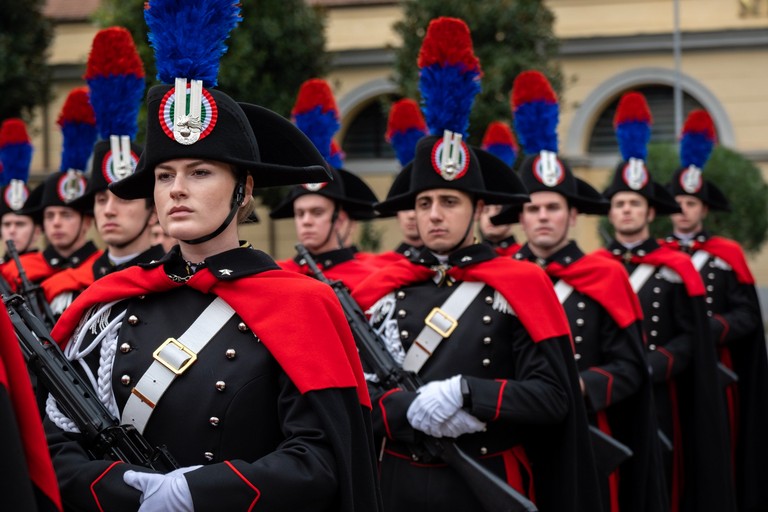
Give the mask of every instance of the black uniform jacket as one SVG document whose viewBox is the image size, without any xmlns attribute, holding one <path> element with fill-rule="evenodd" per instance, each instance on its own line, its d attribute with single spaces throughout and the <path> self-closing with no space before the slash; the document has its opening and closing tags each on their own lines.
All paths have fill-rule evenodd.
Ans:
<svg viewBox="0 0 768 512">
<path fill-rule="evenodd" d="M 534 265 L 498 257 L 491 248 L 482 243 L 451 253 L 447 265 L 438 271 L 437 259 L 427 250 L 423 250 L 414 262 L 402 260 L 369 277 L 353 294 L 365 311 L 381 298 L 393 292 L 396 302 L 393 312 L 403 347 L 406 351 L 424 325 L 424 319 L 433 307 L 440 306 L 455 288 L 447 283 L 466 281 L 482 282 L 486 285 L 460 318 L 454 332 L 444 340 L 419 372 L 424 381 L 440 380 L 462 373 L 469 385 L 470 404 L 465 404 L 468 412 L 488 424 L 484 432 L 459 436 L 457 445 L 501 477 L 510 481 L 509 467 L 510 453 L 523 448 L 533 474 L 534 500 L 541 511 L 593 511 L 601 509 L 596 471 L 589 441 L 585 408 L 578 392 L 578 381 L 566 320 L 546 275 Z M 405 414 L 416 393 L 397 390 L 377 390 L 374 400 L 374 431 L 386 438 L 389 458 L 402 461 L 398 474 L 387 474 L 386 458 L 382 468 L 382 490 L 386 508 L 393 510 L 419 510 L 421 506 L 453 500 L 453 510 L 465 510 L 470 489 L 454 475 L 432 473 L 429 483 L 420 478 L 421 464 L 438 464 L 442 461 L 427 460 L 409 445 L 417 441 L 421 435 L 410 426 Z M 527 480 L 517 481 L 528 493 Z M 507 302 L 508 308 L 500 305 L 500 296 Z"/>
<path fill-rule="evenodd" d="M 61 501 L 55 475 L 53 469 L 27 369 L 9 317 L 5 309 L 0 308 L 0 446 L 2 450 L 0 461 L 0 494 L 3 498 L 3 510 L 31 512 L 48 512 L 61 511 Z"/>
<path fill-rule="evenodd" d="M 656 267 L 653 273 L 637 292 L 643 310 L 648 362 L 651 369 L 660 428 L 674 444 L 679 464 L 674 471 L 683 478 L 673 480 L 669 498 L 683 504 L 683 510 L 702 512 L 735 511 L 735 497 L 731 483 L 725 408 L 719 387 L 715 352 L 709 337 L 704 302 L 704 288 L 700 277 L 686 256 L 661 246 L 652 238 L 629 250 L 616 242 L 593 254 L 623 262 L 631 276 L 641 263 Z"/>
<path fill-rule="evenodd" d="M 737 494 L 740 510 L 749 511 L 768 510 L 768 464 L 764 464 L 768 457 L 768 391 L 768 361 L 764 329 L 754 280 L 741 247 L 734 241 L 701 232 L 686 244 L 670 236 L 660 244 L 692 254 L 702 250 L 708 254 L 699 270 L 707 291 L 706 305 L 709 322 L 721 363 L 733 370 L 738 376 L 736 397 L 728 393 L 729 411 L 736 426 L 735 463 Z"/>
<path fill-rule="evenodd" d="M 52 334 L 59 342 L 68 340 L 80 319 L 94 305 L 116 301 L 110 316 L 126 311 L 117 342 L 110 384 L 118 407 L 121 411 L 134 385 L 152 361 L 154 350 L 169 337 L 178 337 L 218 294 L 237 312 L 201 351 L 196 362 L 170 385 L 143 432 L 152 445 L 166 445 L 181 466 L 204 465 L 186 475 L 196 511 L 276 510 L 343 511 L 379 510 L 367 391 L 353 341 L 338 301 L 329 287 L 303 276 L 280 270 L 269 256 L 245 246 L 206 259 L 205 267 L 191 275 L 176 246 L 159 262 L 110 274 L 87 289 L 64 313 Z M 65 433 L 49 422 L 46 426 L 52 455 L 66 505 L 76 510 L 137 510 L 139 492 L 123 483 L 122 474 L 129 469 L 148 471 L 144 468 L 105 460 L 89 460 L 76 435 Z M 84 357 L 91 368 L 99 366 L 99 349 Z"/>
<path fill-rule="evenodd" d="M 642 313 L 640 304 L 630 285 L 626 271 L 620 263 L 603 258 L 584 254 L 573 241 L 545 260 L 535 256 L 527 244 L 515 255 L 516 259 L 536 262 L 541 265 L 555 284 L 561 280 L 574 288 L 563 304 L 571 329 L 575 345 L 575 358 L 580 375 L 585 385 L 585 402 L 592 423 L 630 448 L 634 455 L 620 466 L 619 506 L 622 512 L 664 511 L 668 505 L 661 464 L 654 405 L 642 334 Z"/>
</svg>

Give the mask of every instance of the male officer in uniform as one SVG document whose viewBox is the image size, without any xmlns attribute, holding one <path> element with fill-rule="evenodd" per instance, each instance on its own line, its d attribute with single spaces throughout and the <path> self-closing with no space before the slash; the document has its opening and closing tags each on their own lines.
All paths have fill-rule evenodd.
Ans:
<svg viewBox="0 0 768 512">
<path fill-rule="evenodd" d="M 87 187 L 83 173 L 95 141 L 95 124 L 92 108 L 88 102 L 87 88 L 79 88 L 70 92 L 59 119 L 64 135 L 64 148 L 62 153 L 61 172 L 53 173 L 32 192 L 20 212 L 33 218 L 42 225 L 48 244 L 42 252 L 27 254 L 20 259 L 29 281 L 36 283 L 41 282 L 61 270 L 91 264 L 101 253 L 87 237 L 92 218 L 82 210 L 74 207 L 70 203 L 81 196 Z M 3 276 L 14 288 L 18 286 L 20 278 L 15 262 L 9 262 L 2 270 Z M 60 313 L 71 301 L 71 297 L 62 295 L 61 299 L 54 309 L 54 313 Z"/>
<path fill-rule="evenodd" d="M 375 390 L 374 426 L 385 439 L 381 475 L 385 506 L 390 510 L 418 510 L 425 506 L 461 510 L 478 509 L 479 504 L 464 482 L 440 460 L 433 460 L 411 447 L 423 434 L 457 438 L 458 445 L 538 504 L 541 510 L 599 510 L 583 405 L 575 393 L 578 388 L 566 321 L 546 277 L 535 267 L 498 257 L 489 246 L 474 243 L 474 226 L 484 201 L 506 203 L 524 201 L 524 188 L 512 176 L 499 172 L 506 166 L 498 159 L 452 138 L 430 136 L 420 140 L 413 166 L 404 170 L 409 178 L 409 190 L 381 204 L 386 210 L 415 208 L 420 234 L 425 246 L 414 261 L 402 260 L 372 275 L 353 293 L 404 368 L 417 372 L 427 383 L 417 394 L 395 390 Z M 467 298 L 462 311 L 446 306 L 453 293 Z M 437 335 L 438 343 L 422 349 L 425 338 Z M 458 157 L 453 163 L 440 158 L 450 152 Z M 585 466 L 574 472 L 575 457 Z M 517 293 L 518 286 L 527 290 L 525 295 Z M 437 153 L 439 165 L 430 157 Z"/>
<path fill-rule="evenodd" d="M 16 213 L 23 207 L 29 195 L 27 182 L 33 149 L 29 141 L 29 137 L 23 120 L 16 118 L 4 120 L 0 129 L 0 168 L 2 172 L 0 176 L 5 184 L 0 190 L 0 222 L 1 236 L 4 248 L 6 240 L 12 240 L 19 255 L 36 249 L 36 244 L 41 232 L 40 226 L 29 216 Z M 0 265 L 10 260 L 10 256 L 6 254 L 0 261 Z"/>
<path fill-rule="evenodd" d="M 704 288 L 700 278 L 686 256 L 660 246 L 650 235 L 649 225 L 656 215 L 676 213 L 679 209 L 665 189 L 652 180 L 644 163 L 647 140 L 650 136 L 650 111 L 643 95 L 634 92 L 625 94 L 619 103 L 615 123 L 624 161 L 618 165 L 612 181 L 604 195 L 611 202 L 609 219 L 615 230 L 615 241 L 596 254 L 623 262 L 630 275 L 630 281 L 642 305 L 647 346 L 647 356 L 654 385 L 654 396 L 660 429 L 673 447 L 666 464 L 667 483 L 671 510 L 724 511 L 734 510 L 735 501 L 731 484 L 724 409 L 717 383 L 717 370 L 714 349 L 711 344 L 700 342 L 708 337 L 704 307 Z"/>
<path fill-rule="evenodd" d="M 96 123 L 101 139 L 93 147 L 88 184 L 84 194 L 69 205 L 94 216 L 96 229 L 107 248 L 93 264 L 65 270 L 45 280 L 41 285 L 49 302 L 64 293 L 78 294 L 97 279 L 128 266 L 160 259 L 165 251 L 159 246 L 152 246 L 150 228 L 157 220 L 151 199 L 122 200 L 107 189 L 108 185 L 131 175 L 135 170 L 142 148 L 130 142 L 136 134 L 138 112 L 144 89 L 144 76 L 143 67 L 129 32 L 120 26 L 100 30 L 94 38 L 86 70 L 86 78 L 90 87 L 90 100 L 96 115 Z M 135 104 L 129 105 L 131 96 L 135 99 Z"/>
<path fill-rule="evenodd" d="M 703 179 L 703 169 L 715 142 L 714 126 L 708 112 L 695 109 L 686 120 L 681 139 L 681 166 L 674 174 L 668 188 L 683 212 L 671 215 L 674 232 L 659 243 L 664 246 L 689 254 L 706 287 L 707 296 L 705 300 L 710 331 L 713 336 L 720 363 L 737 374 L 738 382 L 730 382 L 725 389 L 736 481 L 736 489 L 740 510 L 768 510 L 768 469 L 764 463 L 768 456 L 768 438 L 762 434 L 768 430 L 768 363 L 762 318 L 754 280 L 741 247 L 735 241 L 713 235 L 704 228 L 704 221 L 710 211 L 730 211 L 730 204 L 725 195 L 711 180 Z"/>
<path fill-rule="evenodd" d="M 372 271 L 373 267 L 368 264 L 365 257 L 361 258 L 349 241 L 355 220 L 372 220 L 375 216 L 373 205 L 376 201 L 375 195 L 362 179 L 347 170 L 332 168 L 333 181 L 325 183 L 312 183 L 294 186 L 270 214 L 271 219 L 294 218 L 298 241 L 307 248 L 327 277 L 332 280 L 340 280 L 351 290 Z M 338 112 L 329 86 L 324 80 L 313 79 L 302 84 L 293 111 L 294 123 L 309 137 L 326 160 L 330 159 L 331 139 L 338 126 Z M 312 274 L 300 256 L 290 259 L 278 261 L 281 268 L 305 274 Z"/>
</svg>

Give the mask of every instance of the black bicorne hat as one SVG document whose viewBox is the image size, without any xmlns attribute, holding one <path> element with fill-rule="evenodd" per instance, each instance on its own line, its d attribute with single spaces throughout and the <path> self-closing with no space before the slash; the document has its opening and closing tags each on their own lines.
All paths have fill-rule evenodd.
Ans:
<svg viewBox="0 0 768 512">
<path fill-rule="evenodd" d="M 385 199 L 376 205 L 376 210 L 379 214 L 379 218 L 389 218 L 397 215 L 398 211 L 382 208 L 381 204 L 385 204 L 392 198 L 407 193 L 410 185 L 410 174 L 413 163 L 411 161 L 406 164 L 396 176 L 392 183 Z"/>
<path fill-rule="evenodd" d="M 21 214 L 20 213 L 30 195 L 29 189 L 26 183 L 21 180 L 12 180 L 0 190 L 0 218 L 7 213 Z"/>
<path fill-rule="evenodd" d="M 174 129 L 173 118 L 176 88 L 168 85 L 159 85 L 150 89 L 147 98 L 147 143 L 135 173 L 131 176 L 110 185 L 109 189 L 122 198 L 129 199 L 152 197 L 154 185 L 154 169 L 158 164 L 172 159 L 195 158 L 228 163 L 251 174 L 254 180 L 254 187 L 272 187 L 327 180 L 328 174 L 323 158 L 301 131 L 279 115 L 264 108 L 245 104 L 240 105 L 222 91 L 202 88 L 202 105 L 199 123 L 182 130 Z M 263 139 L 259 141 L 254 133 L 254 127 Z"/>
<path fill-rule="evenodd" d="M 293 204 L 296 199 L 307 194 L 316 194 L 327 198 L 339 204 L 352 220 L 371 220 L 377 216 L 372 206 L 378 201 L 372 190 L 367 186 L 363 180 L 351 172 L 344 169 L 337 169 L 331 168 L 332 181 L 313 183 L 307 183 L 293 187 L 286 196 L 270 213 L 270 217 L 274 219 L 290 218 L 294 216 Z"/>
<path fill-rule="evenodd" d="M 398 182 L 398 188 L 402 187 L 403 192 L 391 196 L 375 206 L 377 210 L 387 213 L 414 209 L 416 196 L 423 191 L 444 188 L 458 190 L 469 194 L 490 204 L 521 204 L 529 200 L 526 189 L 520 180 L 503 161 L 483 150 L 466 145 L 458 134 L 446 131 L 443 137 L 431 136 L 424 137 L 418 142 L 414 159 L 411 165 L 403 169 L 397 179 L 407 180 L 408 187 L 403 186 L 404 182 Z"/>
<path fill-rule="evenodd" d="M 521 179 L 529 194 L 546 191 L 558 193 L 566 198 L 571 206 L 576 207 L 579 213 L 601 215 L 607 214 L 610 204 L 599 192 L 586 182 L 576 177 L 568 165 L 559 158 L 556 153 L 548 151 L 542 151 L 537 155 L 527 156 L 519 170 Z M 495 225 L 509 224 L 517 222 L 522 209 L 522 205 L 514 205 L 506 208 L 497 215 L 491 218 L 491 222 Z"/>
<path fill-rule="evenodd" d="M 701 169 L 694 166 L 690 166 L 686 168 L 680 168 L 675 171 L 671 182 L 667 185 L 667 189 L 673 197 L 680 195 L 687 195 L 695 197 L 701 200 L 710 209 L 716 211 L 730 212 L 732 209 L 729 201 L 724 193 L 713 183 L 709 180 L 703 179 Z"/>
<path fill-rule="evenodd" d="M 60 206 L 72 208 L 81 213 L 88 213 L 88 209 L 76 201 L 85 193 L 87 182 L 82 172 L 71 170 L 63 172 L 57 172 L 48 176 L 44 182 L 31 192 L 23 208 L 15 213 L 32 216 L 36 223 L 41 223 L 45 208 L 52 206 Z"/>
<path fill-rule="evenodd" d="M 134 173 L 138 165 L 143 148 L 137 144 L 130 142 L 130 144 L 118 144 L 113 147 L 111 140 L 102 140 L 95 143 L 90 163 L 90 169 L 87 186 L 84 194 L 79 198 L 73 201 L 71 205 L 85 211 L 92 211 L 96 192 L 106 191 L 109 185 L 126 178 Z M 125 154 L 116 154 L 112 149 L 116 149 L 118 153 L 125 150 Z"/>
<path fill-rule="evenodd" d="M 668 215 L 682 212 L 679 206 L 666 188 L 653 180 L 643 160 L 631 158 L 628 162 L 621 162 L 615 170 L 612 182 L 608 188 L 603 192 L 603 196 L 609 200 L 618 192 L 634 192 L 644 197 L 655 210 L 657 215 Z"/>
</svg>

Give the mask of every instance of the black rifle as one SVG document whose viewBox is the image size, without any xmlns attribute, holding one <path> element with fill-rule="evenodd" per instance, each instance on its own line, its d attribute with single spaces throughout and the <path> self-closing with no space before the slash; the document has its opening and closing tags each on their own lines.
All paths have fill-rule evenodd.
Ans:
<svg viewBox="0 0 768 512">
<path fill-rule="evenodd" d="M 617 469 L 621 463 L 633 456 L 632 450 L 624 444 L 595 427 L 590 425 L 589 429 L 592 448 L 595 456 L 595 460 L 598 471 L 601 476 L 607 477 Z"/>
<path fill-rule="evenodd" d="M 6 240 L 8 254 L 12 257 L 16 265 L 20 281 L 19 288 L 19 294 L 26 299 L 26 301 L 34 314 L 41 320 L 50 331 L 55 324 L 55 317 L 40 287 L 32 283 L 29 279 L 21 262 L 20 257 L 13 240 Z"/>
<path fill-rule="evenodd" d="M 352 297 L 342 282 L 329 280 L 318 267 L 312 256 L 302 244 L 297 244 L 296 249 L 316 278 L 332 287 L 340 302 L 362 357 L 377 376 L 381 385 L 386 389 L 399 388 L 408 391 L 417 391 L 423 383 L 415 373 L 403 370 L 386 349 L 384 342 L 369 324 L 362 310 Z M 424 437 L 421 447 L 432 456 L 443 460 L 462 477 L 487 512 L 538 512 L 536 505 L 462 451 L 452 440 Z"/>
<path fill-rule="evenodd" d="M 178 464 L 164 446 L 155 448 L 131 425 L 120 425 L 118 419 L 113 416 L 96 396 L 88 383 L 83 380 L 39 319 L 29 308 L 22 296 L 10 293 L 6 283 L 0 282 L 4 301 L 21 346 L 22 352 L 30 368 L 38 378 L 38 383 L 46 388 L 56 400 L 63 413 L 71 419 L 80 431 L 84 448 L 94 460 L 99 459 L 119 460 L 128 463 L 147 467 L 165 473 L 177 468 Z"/>
</svg>

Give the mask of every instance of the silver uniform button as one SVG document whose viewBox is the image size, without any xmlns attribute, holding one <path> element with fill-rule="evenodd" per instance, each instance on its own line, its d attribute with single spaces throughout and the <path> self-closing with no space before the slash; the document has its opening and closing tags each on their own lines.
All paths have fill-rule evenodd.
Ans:
<svg viewBox="0 0 768 512">
<path fill-rule="evenodd" d="M 59 263 L 59 259 L 57 258 L 52 258 L 50 262 L 52 266 L 53 265 L 57 265 Z"/>
<path fill-rule="evenodd" d="M 214 416 L 209 419 L 210 426 L 211 425 L 215 427 L 219 426 L 220 420 L 219 418 Z"/>
<path fill-rule="evenodd" d="M 488 453 L 488 449 L 485 447 L 481 447 L 480 450 L 480 454 L 482 455 L 486 455 Z"/>
<path fill-rule="evenodd" d="M 654 293 L 657 294 L 661 293 L 661 291 L 660 287 L 654 287 L 653 290 Z"/>
<path fill-rule="evenodd" d="M 120 380 L 123 385 L 126 386 L 130 385 L 131 381 L 131 377 L 129 375 L 125 374 L 121 376 Z"/>
<path fill-rule="evenodd" d="M 225 355 L 227 359 L 234 359 L 236 356 L 236 350 L 231 348 L 226 350 Z"/>
<path fill-rule="evenodd" d="M 656 346 L 655 344 L 650 344 L 648 347 L 650 351 L 655 351 L 657 347 Z"/>
<path fill-rule="evenodd" d="M 577 361 L 581 359 L 581 354 L 577 353 L 574 354 L 574 359 Z"/>
<path fill-rule="evenodd" d="M 580 310 L 584 310 L 586 308 L 586 304 L 583 302 L 578 302 L 577 304 L 577 308 Z"/>
<path fill-rule="evenodd" d="M 711 280 L 715 278 L 715 274 L 713 273 L 708 273 L 708 274 L 707 278 Z"/>
<path fill-rule="evenodd" d="M 78 257 L 73 257 L 72 259 L 72 263 L 74 264 L 78 264 L 80 261 Z"/>
<path fill-rule="evenodd" d="M 707 291 L 712 292 L 714 289 L 713 285 L 707 285 L 706 287 Z"/>
<path fill-rule="evenodd" d="M 575 343 L 581 343 L 583 341 L 583 337 L 581 336 L 575 336 L 574 339 Z"/>
<path fill-rule="evenodd" d="M 651 332 L 650 330 L 650 334 L 652 337 L 656 337 L 658 334 L 658 332 L 656 330 L 652 330 Z"/>
<path fill-rule="evenodd" d="M 405 298 L 406 295 L 404 291 L 398 291 L 396 294 L 396 298 L 401 300 Z"/>
<path fill-rule="evenodd" d="M 213 460 L 214 458 L 214 454 L 211 452 L 205 452 L 204 455 L 205 460 L 209 462 Z"/>
<path fill-rule="evenodd" d="M 132 348 L 130 344 L 128 343 L 122 343 L 120 346 L 120 352 L 122 353 L 126 353 L 130 352 Z"/>
<path fill-rule="evenodd" d="M 484 337 L 483 340 L 483 344 L 486 345 L 490 345 L 492 341 L 491 337 Z"/>
<path fill-rule="evenodd" d="M 491 360 L 487 358 L 482 360 L 482 365 L 485 367 L 489 367 L 491 363 Z"/>
<path fill-rule="evenodd" d="M 486 315 L 482 317 L 482 322 L 487 325 L 491 323 L 492 321 L 491 317 L 488 315 Z"/>
<path fill-rule="evenodd" d="M 491 296 L 486 296 L 484 300 L 485 300 L 485 303 L 490 305 L 493 304 L 493 297 Z"/>
<path fill-rule="evenodd" d="M 659 321 L 659 317 L 657 315 L 653 315 L 651 318 L 652 322 L 657 322 Z"/>
<path fill-rule="evenodd" d="M 658 309 L 660 307 L 660 303 L 658 301 L 655 301 L 652 303 L 652 307 Z"/>
<path fill-rule="evenodd" d="M 247 332 L 248 330 L 248 326 L 243 322 L 239 322 L 238 326 L 237 327 L 240 332 Z"/>
<path fill-rule="evenodd" d="M 139 321 L 138 317 L 134 315 L 130 315 L 128 319 L 128 321 L 129 325 L 134 326 L 138 324 L 140 322 Z"/>
<path fill-rule="evenodd" d="M 585 322 L 584 319 L 580 318 L 577 318 L 576 321 L 577 326 L 583 326 Z"/>
<path fill-rule="evenodd" d="M 706 299 L 705 300 L 707 304 L 711 304 L 713 302 L 713 298 L 711 297 L 706 297 Z"/>
<path fill-rule="evenodd" d="M 414 454 L 411 454 L 411 457 L 413 461 L 419 461 L 419 459 L 418 455 Z"/>
<path fill-rule="evenodd" d="M 401 340 L 402 339 L 407 339 L 409 336 L 409 332 L 406 330 L 402 330 L 400 333 Z"/>
<path fill-rule="evenodd" d="M 225 381 L 218 381 L 215 383 L 215 387 L 217 391 L 222 392 L 226 389 L 226 385 Z"/>
<path fill-rule="evenodd" d="M 407 314 L 407 312 L 403 309 L 401 309 L 397 311 L 398 318 L 405 318 Z"/>
</svg>

